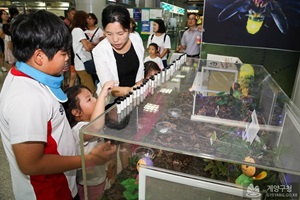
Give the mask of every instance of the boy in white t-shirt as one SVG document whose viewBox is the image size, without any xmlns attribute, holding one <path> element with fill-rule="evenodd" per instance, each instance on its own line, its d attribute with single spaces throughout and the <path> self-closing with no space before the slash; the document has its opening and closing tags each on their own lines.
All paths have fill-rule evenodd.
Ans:
<svg viewBox="0 0 300 200">
<path fill-rule="evenodd" d="M 14 195 L 16 200 L 51 200 L 78 200 L 76 181 L 76 169 L 82 168 L 81 156 L 77 155 L 76 148 L 76 143 L 66 116 L 62 103 L 67 101 L 67 97 L 61 88 L 63 69 L 69 58 L 68 51 L 71 47 L 71 36 L 68 29 L 60 18 L 53 13 L 43 10 L 39 10 L 28 14 L 19 15 L 15 20 L 11 28 L 12 38 L 14 45 L 14 55 L 17 59 L 16 66 L 9 71 L 3 85 L 0 95 L 0 130 L 2 141 L 8 160 L 10 168 Z M 107 142 L 94 148 L 91 153 L 85 156 L 86 165 L 91 166 L 103 164 L 109 160 L 116 151 L 116 146 Z"/>
</svg>

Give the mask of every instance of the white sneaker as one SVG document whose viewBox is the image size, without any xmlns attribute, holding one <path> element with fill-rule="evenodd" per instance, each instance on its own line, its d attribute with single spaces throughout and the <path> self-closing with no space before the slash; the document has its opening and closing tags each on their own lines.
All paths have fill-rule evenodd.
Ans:
<svg viewBox="0 0 300 200">
<path fill-rule="evenodd" d="M 7 72 L 7 69 L 3 66 L 2 65 L 1 69 L 3 72 Z"/>
</svg>

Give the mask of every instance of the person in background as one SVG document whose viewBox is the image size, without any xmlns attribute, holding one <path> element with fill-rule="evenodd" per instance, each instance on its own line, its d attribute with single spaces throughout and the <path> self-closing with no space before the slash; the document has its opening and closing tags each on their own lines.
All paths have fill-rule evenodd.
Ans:
<svg viewBox="0 0 300 200">
<path fill-rule="evenodd" d="M 141 41 L 139 42 L 143 42 L 141 36 L 140 38 L 140 34 L 136 31 L 137 27 L 137 25 L 134 19 L 132 18 L 130 18 L 130 32 L 131 34 L 135 34 L 139 36 L 139 38 Z"/>
<path fill-rule="evenodd" d="M 161 58 L 165 69 L 167 66 L 167 56 L 171 47 L 170 37 L 166 34 L 166 28 L 163 20 L 161 19 L 155 19 L 153 23 L 153 30 L 154 34 L 152 34 L 148 37 L 147 48 L 148 48 L 151 43 L 155 43 L 158 45 L 159 49 L 159 51 L 158 56 Z"/>
<path fill-rule="evenodd" d="M 66 89 L 75 85 L 76 80 L 77 76 L 76 69 L 75 71 L 74 54 L 72 47 L 69 51 L 69 56 L 70 58 L 65 67 L 64 74 L 65 80 L 64 78 L 63 88 Z M 59 16 L 64 22 L 66 26 L 67 26 L 71 34 L 71 25 L 73 21 L 74 17 L 74 16 L 76 12 L 75 8 L 69 8 L 67 12 L 66 17 L 62 16 Z"/>
<path fill-rule="evenodd" d="M 11 39 L 11 34 L 10 30 L 11 24 L 8 23 L 3 25 L 3 31 L 5 35 L 4 40 L 5 51 L 4 52 L 5 60 L 9 65 L 10 63 L 10 68 L 11 68 L 15 65 L 16 61 L 15 57 L 14 57 L 12 52 L 13 48 L 13 45 Z"/>
<path fill-rule="evenodd" d="M 74 86 L 69 88 L 66 93 L 69 100 L 64 104 L 64 106 L 68 120 L 72 128 L 72 132 L 75 138 L 77 144 L 77 148 L 80 155 L 80 143 L 79 130 L 84 126 L 97 117 L 105 111 L 105 98 L 113 88 L 115 83 L 114 81 L 107 81 L 104 85 L 97 99 L 93 95 L 91 91 L 85 86 L 81 85 Z M 105 186 L 106 175 L 106 171 L 105 165 L 97 165 L 97 166 L 86 169 L 87 175 L 87 185 L 88 195 L 89 199 L 93 200 L 100 199 L 103 193 Z M 84 153 L 87 154 L 94 148 L 98 145 L 104 143 L 104 139 L 99 138 L 89 135 L 84 134 Z M 84 199 L 84 195 L 82 170 L 80 169 L 77 173 L 77 180 L 78 192 L 80 199 Z M 104 126 L 104 122 L 105 118 L 103 116 L 103 124 L 100 126 Z M 101 118 L 97 121 L 98 125 L 99 125 Z"/>
<path fill-rule="evenodd" d="M 183 34 L 181 41 L 181 45 L 178 46 L 177 51 L 185 51 L 185 52 L 189 58 L 199 58 L 200 51 L 201 37 L 201 33 L 198 28 L 197 25 L 197 15 L 195 14 L 190 14 L 188 17 L 188 27 L 189 27 Z"/>
<path fill-rule="evenodd" d="M 88 73 L 85 69 L 84 62 L 92 59 L 92 57 L 91 52 L 94 47 L 94 43 L 93 45 L 88 39 L 84 32 L 87 28 L 87 24 L 88 14 L 84 11 L 77 11 L 75 14 L 71 29 L 72 39 L 72 45 L 74 53 L 74 57 L 75 69 L 80 79 L 81 84 L 87 86 L 92 92 L 94 94 L 96 90 L 95 84 L 93 80 L 92 75 Z"/>
<path fill-rule="evenodd" d="M 71 36 L 63 21 L 54 14 L 44 10 L 40 10 L 27 14 L 22 14 L 17 17 L 11 28 L 14 55 L 17 59 L 16 68 L 12 68 L 6 77 L 0 95 L 0 130 L 2 142 L 7 156 L 10 168 L 14 195 L 16 200 L 42 200 L 46 199 L 57 200 L 78 200 L 76 181 L 76 169 L 82 168 L 81 156 L 77 155 L 75 139 L 61 103 L 66 102 L 67 97 L 60 87 L 63 80 L 62 71 L 66 62 L 69 58 L 67 53 L 71 45 Z M 90 154 L 85 155 L 86 166 L 100 165 L 106 163 L 116 151 L 116 146 L 108 142 L 94 148 Z"/>
<path fill-rule="evenodd" d="M 151 43 L 150 45 L 149 43 L 148 50 L 149 56 L 148 56 L 144 59 L 144 63 L 148 61 L 153 61 L 158 65 L 161 70 L 164 68 L 163 62 L 162 62 L 161 58 L 157 56 L 158 52 L 158 45 L 155 43 Z"/>
<path fill-rule="evenodd" d="M 10 22 L 11 23 L 13 23 L 15 19 L 19 14 L 19 10 L 15 7 L 9 7 Z"/>
<path fill-rule="evenodd" d="M 97 45 L 92 51 L 98 76 L 100 81 L 100 88 L 103 87 L 104 83 L 110 80 L 115 80 L 119 81 L 119 85 L 114 87 L 111 93 L 114 97 L 119 97 L 128 94 L 136 84 L 143 79 L 144 67 L 143 63 L 144 49 L 143 44 L 136 34 L 130 34 L 130 18 L 129 11 L 124 6 L 118 5 L 109 5 L 102 11 L 102 24 L 104 31 L 106 34 L 106 38 Z"/>
<path fill-rule="evenodd" d="M 95 25 L 98 24 L 98 20 L 95 14 L 94 13 L 90 13 L 88 14 L 87 25 L 87 29 L 85 30 L 85 34 L 86 34 L 90 42 L 95 46 L 102 40 L 104 39 L 104 37 L 103 30 Z M 99 79 L 97 75 L 98 74 L 91 74 L 94 82 L 96 86 L 99 82 Z"/>
<path fill-rule="evenodd" d="M 2 28 L 3 25 L 9 23 L 9 16 L 7 12 L 3 9 L 0 9 L 0 63 L 1 69 L 3 72 L 7 72 L 7 70 L 5 66 L 4 65 L 4 51 L 5 53 L 4 39 L 5 35 Z"/>
<path fill-rule="evenodd" d="M 161 72 L 161 70 L 157 64 L 156 62 L 152 61 L 148 61 L 144 63 L 145 71 L 144 75 L 144 79 L 148 79 L 152 76 L 159 72 L 160 70 Z"/>
<path fill-rule="evenodd" d="M 71 7 L 71 8 L 68 9 L 65 19 L 64 18 L 64 23 L 70 28 L 74 19 L 75 13 L 76 13 L 76 9 Z"/>
<path fill-rule="evenodd" d="M 99 24 L 98 23 L 98 20 L 95 14 L 93 13 L 88 13 L 87 28 L 85 31 L 90 41 L 96 46 L 100 41 L 104 39 L 103 30 L 95 25 Z"/>
</svg>

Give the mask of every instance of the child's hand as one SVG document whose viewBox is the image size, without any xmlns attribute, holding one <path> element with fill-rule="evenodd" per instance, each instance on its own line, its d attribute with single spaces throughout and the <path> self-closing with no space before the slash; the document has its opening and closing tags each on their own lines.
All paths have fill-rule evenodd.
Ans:
<svg viewBox="0 0 300 200">
<path fill-rule="evenodd" d="M 108 96 L 109 92 L 111 92 L 114 87 L 117 86 L 118 86 L 119 82 L 114 80 L 110 80 L 110 81 L 105 82 L 105 84 L 104 84 L 100 93 L 99 96 L 103 95 L 104 97 Z"/>
<path fill-rule="evenodd" d="M 112 145 L 110 141 L 107 141 L 106 143 L 99 145 L 92 149 L 92 151 L 88 154 L 86 156 L 86 164 L 89 168 L 89 166 L 102 165 L 109 161 L 115 153 L 117 149 L 117 146 L 113 144 Z"/>
</svg>

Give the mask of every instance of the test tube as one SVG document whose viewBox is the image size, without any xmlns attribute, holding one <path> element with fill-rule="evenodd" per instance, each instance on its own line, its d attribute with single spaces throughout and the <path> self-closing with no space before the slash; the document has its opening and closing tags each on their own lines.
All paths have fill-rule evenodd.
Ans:
<svg viewBox="0 0 300 200">
<path fill-rule="evenodd" d="M 133 89 L 133 106 L 136 106 L 136 99 L 137 93 L 137 89 L 135 86 Z"/>
<path fill-rule="evenodd" d="M 130 103 L 130 95 L 128 93 L 126 96 L 126 107 L 129 107 Z"/>
<path fill-rule="evenodd" d="M 160 70 L 157 74 L 157 79 L 158 77 L 157 84 L 159 87 L 161 84 L 161 73 Z"/>
<path fill-rule="evenodd" d="M 161 83 L 164 83 L 165 81 L 165 75 L 166 71 L 164 67 L 161 72 Z"/>
<path fill-rule="evenodd" d="M 140 86 L 138 86 L 137 89 L 136 94 L 137 92 L 136 99 L 136 105 L 139 105 L 140 103 Z"/>
<path fill-rule="evenodd" d="M 122 110 L 121 107 L 121 101 L 119 100 L 117 100 L 117 113 L 120 114 Z"/>
<path fill-rule="evenodd" d="M 144 88 L 143 82 L 140 86 L 140 102 L 143 102 Z"/>
<path fill-rule="evenodd" d="M 122 97 L 120 97 L 121 107 L 121 111 L 123 111 L 125 107 L 124 102 L 124 98 Z"/>
<path fill-rule="evenodd" d="M 155 84 L 154 86 L 155 83 L 154 76 L 151 76 L 150 81 L 151 87 L 150 85 L 151 91 L 150 92 L 152 96 L 154 93 L 154 88 Z"/>
</svg>

